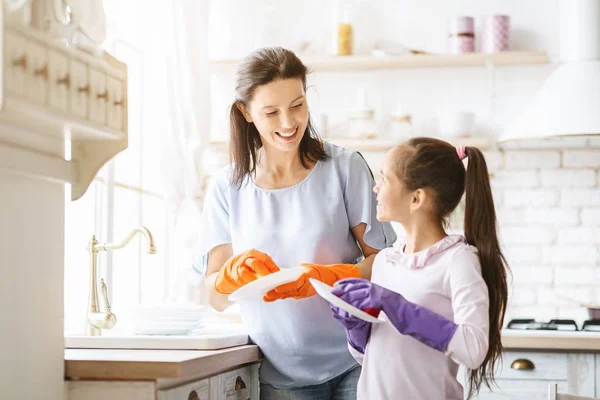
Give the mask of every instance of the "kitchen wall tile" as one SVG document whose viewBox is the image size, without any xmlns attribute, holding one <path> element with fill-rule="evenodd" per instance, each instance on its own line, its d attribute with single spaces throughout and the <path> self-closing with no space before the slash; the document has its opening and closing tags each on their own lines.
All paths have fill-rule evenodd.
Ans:
<svg viewBox="0 0 600 400">
<path fill-rule="evenodd" d="M 542 287 L 537 289 L 537 300 L 539 304 L 558 306 L 572 307 L 577 306 L 577 302 L 588 303 L 594 301 L 594 293 L 591 288 L 581 287 L 564 287 L 560 286 L 554 288 Z"/>
<path fill-rule="evenodd" d="M 561 285 L 575 285 L 588 286 L 598 285 L 600 282 L 600 267 L 591 266 L 576 267 L 572 268 L 566 267 L 556 267 L 555 271 L 554 282 Z"/>
<path fill-rule="evenodd" d="M 592 170 L 555 169 L 549 169 L 540 171 L 541 184 L 545 187 L 559 187 L 563 188 L 568 187 L 594 187 L 596 184 L 596 172 Z"/>
<path fill-rule="evenodd" d="M 600 207 L 596 208 L 583 208 L 581 212 L 581 217 L 582 225 L 587 226 L 600 226 Z"/>
<path fill-rule="evenodd" d="M 503 248 L 504 254 L 509 266 L 516 265 L 521 265 L 525 264 L 534 265 L 537 263 L 541 262 L 541 248 L 536 246 L 518 245 L 510 245 Z"/>
<path fill-rule="evenodd" d="M 535 170 L 504 170 L 495 172 L 492 180 L 495 188 L 533 188 L 540 185 L 539 173 Z"/>
<path fill-rule="evenodd" d="M 561 208 L 555 207 L 549 208 L 543 207 L 541 208 L 527 208 L 523 210 L 523 223 L 530 226 L 533 225 L 572 226 L 579 224 L 579 213 L 577 208 Z M 503 222 L 503 224 L 511 222 Z"/>
<path fill-rule="evenodd" d="M 581 167 L 600 168 L 600 150 L 566 150 L 563 154 L 563 167 Z"/>
<path fill-rule="evenodd" d="M 484 155 L 489 172 L 493 172 L 503 167 L 504 163 L 504 153 L 500 151 L 485 151 Z"/>
<path fill-rule="evenodd" d="M 499 231 L 500 233 L 501 241 L 508 245 L 521 244 L 552 244 L 556 238 L 556 233 L 554 230 L 543 227 L 501 227 Z"/>
<path fill-rule="evenodd" d="M 517 287 L 513 287 L 509 292 L 509 306 L 530 306 L 536 303 L 537 298 L 534 288 Z"/>
<path fill-rule="evenodd" d="M 597 248 L 593 245 L 575 245 L 554 245 L 543 248 L 543 256 L 542 260 L 544 265 L 593 265 L 598 261 Z"/>
<path fill-rule="evenodd" d="M 583 244 L 600 245 L 600 227 L 597 228 L 593 227 L 578 227 L 576 228 L 565 228 L 559 229 L 557 242 L 561 244 L 565 244 L 569 243 L 576 244 Z"/>
<path fill-rule="evenodd" d="M 600 206 L 600 189 L 562 189 L 560 193 L 560 204 L 563 206 Z"/>
<path fill-rule="evenodd" d="M 511 270 L 512 274 L 513 281 L 520 285 L 529 284 L 551 284 L 554 279 L 554 270 L 550 267 L 544 267 L 524 266 L 518 265 L 516 266 L 512 266 Z"/>
<path fill-rule="evenodd" d="M 504 203 L 506 206 L 517 207 L 523 206 L 528 207 L 550 207 L 558 205 L 560 196 L 559 191 L 550 189 L 506 189 L 504 192 Z"/>
<path fill-rule="evenodd" d="M 507 151 L 505 154 L 505 169 L 547 168 L 556 168 L 560 166 L 560 151 Z"/>
</svg>

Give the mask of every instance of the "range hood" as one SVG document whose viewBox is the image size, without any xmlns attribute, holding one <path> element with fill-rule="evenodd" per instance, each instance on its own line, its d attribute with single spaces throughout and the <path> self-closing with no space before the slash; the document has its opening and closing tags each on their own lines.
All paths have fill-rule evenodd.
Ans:
<svg viewBox="0 0 600 400">
<path fill-rule="evenodd" d="M 600 135 L 600 0 L 560 0 L 560 64 L 539 90 L 523 115 L 499 138 L 500 142 L 519 140 L 592 135 Z"/>
</svg>

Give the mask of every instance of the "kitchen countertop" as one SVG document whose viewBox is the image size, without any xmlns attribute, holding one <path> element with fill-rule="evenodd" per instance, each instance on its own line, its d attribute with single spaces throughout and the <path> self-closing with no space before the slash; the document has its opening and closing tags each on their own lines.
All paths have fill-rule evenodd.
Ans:
<svg viewBox="0 0 600 400">
<path fill-rule="evenodd" d="M 158 387 L 166 387 L 178 382 L 197 380 L 209 377 L 245 365 L 250 365 L 261 361 L 262 355 L 257 345 L 246 345 L 216 350 L 139 350 L 117 349 L 65 349 L 65 379 L 98 380 L 154 380 L 158 382 Z"/>
<path fill-rule="evenodd" d="M 593 351 L 600 351 L 600 332 L 572 331 L 555 331 L 533 330 L 511 330 L 504 329 L 502 332 L 502 342 L 505 349 L 528 349 L 551 350 L 570 350 Z"/>
<path fill-rule="evenodd" d="M 260 362 L 263 357 L 257 345 L 245 345 L 217 350 L 139 350 L 117 349 L 65 349 L 65 379 L 98 380 L 154 380 L 159 382 L 159 387 L 179 382 L 201 379 L 218 374 L 241 366 Z M 533 331 L 504 329 L 502 333 L 502 340 L 505 349 L 569 350 L 592 351 L 600 351 L 600 332 Z"/>
</svg>

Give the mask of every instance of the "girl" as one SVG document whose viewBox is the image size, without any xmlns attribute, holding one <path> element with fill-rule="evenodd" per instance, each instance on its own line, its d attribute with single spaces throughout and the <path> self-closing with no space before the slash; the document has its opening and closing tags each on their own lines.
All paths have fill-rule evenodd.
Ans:
<svg viewBox="0 0 600 400">
<path fill-rule="evenodd" d="M 374 261 L 371 282 L 360 279 L 343 279 L 332 292 L 359 309 L 375 308 L 384 312 L 387 322 L 372 325 L 332 306 L 334 315 L 345 327 L 351 351 L 363 366 L 358 386 L 358 399 L 463 399 L 463 388 L 456 378 L 460 363 L 469 369 L 469 397 L 476 393 L 483 382 L 489 387 L 493 380 L 494 363 L 501 354 L 502 347 L 500 334 L 507 300 L 506 262 L 500 248 L 496 232 L 496 218 L 486 163 L 481 152 L 475 147 L 454 147 L 443 141 L 431 138 L 414 138 L 386 153 L 382 167 L 382 179 L 374 188 L 378 200 L 377 219 L 381 221 L 397 221 L 405 228 L 406 239 L 379 253 Z M 446 219 L 460 202 L 463 192 L 467 192 L 464 227 L 465 237 L 445 233 Z M 466 157 L 468 161 L 466 172 L 462 161 Z"/>
<path fill-rule="evenodd" d="M 264 301 L 240 302 L 241 317 L 251 340 L 259 346 L 264 356 L 260 369 L 260 396 L 262 400 L 282 399 L 349 400 L 356 398 L 356 386 L 360 369 L 348 351 L 344 331 L 331 317 L 328 305 L 314 293 L 307 277 L 315 277 L 331 284 L 343 278 L 356 277 L 369 278 L 375 253 L 393 243 L 395 236 L 390 224 L 376 221 L 376 196 L 371 190 L 374 183 L 370 170 L 360 154 L 321 141 L 311 124 L 306 95 L 307 67 L 290 51 L 280 48 L 264 48 L 250 54 L 238 67 L 234 102 L 230 112 L 232 165 L 216 173 L 206 196 L 203 215 L 204 220 L 200 254 L 208 254 L 207 279 L 209 303 L 219 311 L 229 306 L 228 294 L 263 275 L 309 262 L 306 274 L 296 281 L 282 286 L 267 294 Z"/>
</svg>

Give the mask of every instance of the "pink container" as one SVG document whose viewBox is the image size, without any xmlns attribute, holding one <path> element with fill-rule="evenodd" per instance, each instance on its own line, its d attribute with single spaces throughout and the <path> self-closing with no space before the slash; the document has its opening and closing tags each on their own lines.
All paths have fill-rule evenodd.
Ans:
<svg viewBox="0 0 600 400">
<path fill-rule="evenodd" d="M 453 54 L 459 54 L 473 52 L 475 51 L 474 19 L 472 17 L 462 16 L 451 20 L 449 28 L 449 52 Z"/>
<path fill-rule="evenodd" d="M 493 53 L 505 51 L 510 51 L 510 17 L 503 15 L 495 15 L 484 18 L 482 26 L 481 45 L 481 52 L 486 53 Z"/>
</svg>

